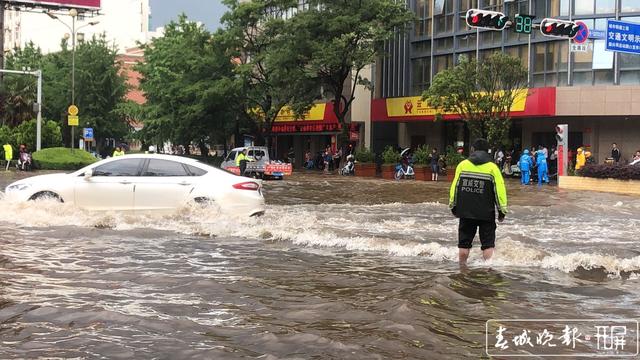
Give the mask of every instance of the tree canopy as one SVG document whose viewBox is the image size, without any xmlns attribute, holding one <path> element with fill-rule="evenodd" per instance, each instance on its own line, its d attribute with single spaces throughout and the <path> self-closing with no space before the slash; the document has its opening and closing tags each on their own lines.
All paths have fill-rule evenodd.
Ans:
<svg viewBox="0 0 640 360">
<path fill-rule="evenodd" d="M 291 39 L 290 46 L 301 50 L 305 56 L 304 67 L 309 77 L 313 78 L 325 91 L 324 96 L 332 100 L 334 107 L 334 112 L 340 123 L 344 125 L 352 103 L 355 99 L 356 85 L 370 86 L 370 80 L 361 75 L 365 67 L 374 63 L 376 58 L 386 55 L 383 48 L 384 42 L 390 40 L 396 33 L 404 33 L 414 17 L 403 1 L 381 0 L 363 0 L 355 1 L 333 0 L 309 0 L 307 9 L 300 11 L 292 17 L 291 24 L 288 28 Z"/>
<path fill-rule="evenodd" d="M 179 144 L 188 144 L 193 141 L 202 143 L 207 140 L 222 141 L 232 133 L 234 121 L 233 104 L 237 99 L 238 85 L 233 72 L 234 65 L 214 36 L 202 26 L 189 20 L 183 15 L 175 22 L 171 22 L 165 29 L 165 35 L 144 46 L 145 62 L 138 65 L 137 69 L 142 74 L 141 87 L 145 94 L 147 101 L 143 108 L 144 138 L 160 143 L 169 140 Z"/>
<path fill-rule="evenodd" d="M 444 70 L 436 75 L 430 88 L 423 93 L 423 98 L 441 113 L 452 113 L 459 114 L 463 120 L 467 122 L 472 136 L 486 138 L 494 149 L 508 144 L 508 137 L 511 124 L 511 109 L 515 102 L 527 98 L 527 69 L 521 64 L 521 60 L 502 53 L 495 53 L 480 63 L 462 56 L 459 64 L 453 68 Z"/>
<path fill-rule="evenodd" d="M 80 109 L 80 126 L 93 127 L 96 139 L 113 138 L 121 138 L 128 133 L 128 125 L 125 118 L 117 111 L 124 103 L 127 90 L 126 80 L 121 70 L 121 65 L 118 61 L 115 47 L 109 44 L 104 37 L 93 37 L 91 40 L 79 43 L 76 48 L 76 104 Z M 71 103 L 71 91 L 72 53 L 66 41 L 62 40 L 62 51 L 44 55 L 33 43 L 27 44 L 24 49 L 16 49 L 7 56 L 7 68 L 17 70 L 28 68 L 32 70 L 42 69 L 43 74 L 43 117 L 56 120 L 64 131 L 65 138 L 69 140 L 69 130 L 66 117 L 68 107 Z M 37 79 L 31 76 L 14 75 L 5 77 L 2 90 L 5 94 L 3 105 L 4 110 L 0 116 L 2 123 L 13 127 L 36 117 L 33 106 L 36 100 L 37 90 Z"/>
</svg>

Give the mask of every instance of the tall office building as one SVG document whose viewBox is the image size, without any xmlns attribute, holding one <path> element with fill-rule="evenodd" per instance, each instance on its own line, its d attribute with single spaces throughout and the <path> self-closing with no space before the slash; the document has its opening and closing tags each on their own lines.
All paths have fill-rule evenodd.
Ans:
<svg viewBox="0 0 640 360">
<path fill-rule="evenodd" d="M 151 13 L 149 0 L 103 0 L 100 14 L 95 17 L 87 17 L 79 16 L 77 20 L 76 29 L 93 21 L 100 21 L 97 25 L 83 27 L 78 33 L 82 33 L 85 39 L 89 39 L 93 36 L 106 35 L 107 40 L 115 44 L 120 52 L 124 52 L 128 48 L 135 47 L 137 42 L 146 42 L 153 33 L 149 31 L 149 22 Z M 24 47 L 27 43 L 32 42 L 38 46 L 46 53 L 59 50 L 61 42 L 65 34 L 69 34 L 69 29 L 57 20 L 51 18 L 44 13 L 38 12 L 17 12 L 9 9 L 5 14 L 5 49 L 11 49 L 17 46 Z M 71 17 L 56 13 L 60 20 L 71 26 Z"/>
<path fill-rule="evenodd" d="M 419 97 L 438 73 L 455 65 L 462 55 L 482 60 L 494 52 L 503 52 L 520 58 L 529 71 L 530 85 L 529 96 L 524 107 L 511 113 L 514 118 L 511 139 L 516 149 L 540 144 L 549 146 L 554 144 L 555 124 L 568 123 L 570 131 L 570 147 L 589 146 L 598 160 L 602 161 L 609 156 L 611 143 L 616 141 L 622 149 L 624 158 L 630 158 L 640 145 L 640 55 L 605 51 L 605 40 L 601 37 L 606 28 L 607 18 L 640 23 L 640 0 L 407 0 L 407 6 L 415 12 L 417 19 L 410 34 L 400 34 L 386 46 L 389 55 L 376 64 L 376 87 L 372 107 L 373 139 L 374 149 L 379 151 L 387 145 L 414 146 L 426 143 L 441 149 L 448 145 L 470 144 L 469 133 L 464 123 L 456 120 L 434 121 L 433 111 Z M 497 31 L 469 29 L 465 21 L 465 13 L 470 7 L 503 12 L 512 19 L 516 13 L 535 15 L 534 24 L 547 17 L 583 21 L 593 33 L 601 33 L 589 39 L 584 47 L 572 50 L 571 41 L 544 36 L 536 29 L 532 32 L 529 47 L 529 35 L 515 33 L 513 28 Z"/>
</svg>

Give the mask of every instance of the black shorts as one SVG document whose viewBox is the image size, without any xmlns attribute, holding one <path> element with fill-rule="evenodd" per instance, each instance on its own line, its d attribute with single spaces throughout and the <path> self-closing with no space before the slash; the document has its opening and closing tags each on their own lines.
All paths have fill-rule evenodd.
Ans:
<svg viewBox="0 0 640 360">
<path fill-rule="evenodd" d="M 479 235 L 481 243 L 481 249 L 483 250 L 495 247 L 496 229 L 496 225 L 495 221 L 490 221 L 470 219 L 460 218 L 459 225 L 459 237 L 458 248 L 470 249 L 472 247 L 472 243 L 478 228 L 479 228 Z"/>
</svg>

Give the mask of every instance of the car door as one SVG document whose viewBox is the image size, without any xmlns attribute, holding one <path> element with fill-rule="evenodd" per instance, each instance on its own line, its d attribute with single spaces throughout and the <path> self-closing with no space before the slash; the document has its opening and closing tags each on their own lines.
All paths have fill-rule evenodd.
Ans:
<svg viewBox="0 0 640 360">
<path fill-rule="evenodd" d="M 187 169 L 181 162 L 162 159 L 149 159 L 140 177 L 136 179 L 134 194 L 134 206 L 136 211 L 162 210 L 171 210 L 179 208 L 188 202 L 190 194 L 195 186 L 195 182 L 197 179 L 192 176 Z"/>
<path fill-rule="evenodd" d="M 143 160 L 139 158 L 124 158 L 115 160 L 93 168 L 93 176 L 86 178 L 80 175 L 76 180 L 74 191 L 75 203 L 80 207 L 92 210 L 133 210 L 134 206 L 134 183 L 142 168 Z"/>
<path fill-rule="evenodd" d="M 236 151 L 231 151 L 227 156 L 223 163 L 222 162 L 221 168 L 223 168 L 225 169 L 229 167 L 236 167 L 235 160 L 237 153 Z"/>
</svg>

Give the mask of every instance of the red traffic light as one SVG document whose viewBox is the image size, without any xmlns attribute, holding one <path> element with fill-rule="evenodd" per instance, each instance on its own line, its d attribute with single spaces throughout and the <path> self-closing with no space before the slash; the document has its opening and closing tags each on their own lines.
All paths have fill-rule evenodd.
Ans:
<svg viewBox="0 0 640 360">
<path fill-rule="evenodd" d="M 509 18 L 505 15 L 503 13 L 492 11 L 476 9 L 469 9 L 466 14 L 466 22 L 469 27 L 476 28 L 480 28 L 492 30 L 503 30 L 507 26 Z"/>
<path fill-rule="evenodd" d="M 545 36 L 565 38 L 574 38 L 577 34 L 580 28 L 581 27 L 574 22 L 549 18 L 546 18 L 541 21 L 540 28 L 541 33 Z"/>
</svg>

